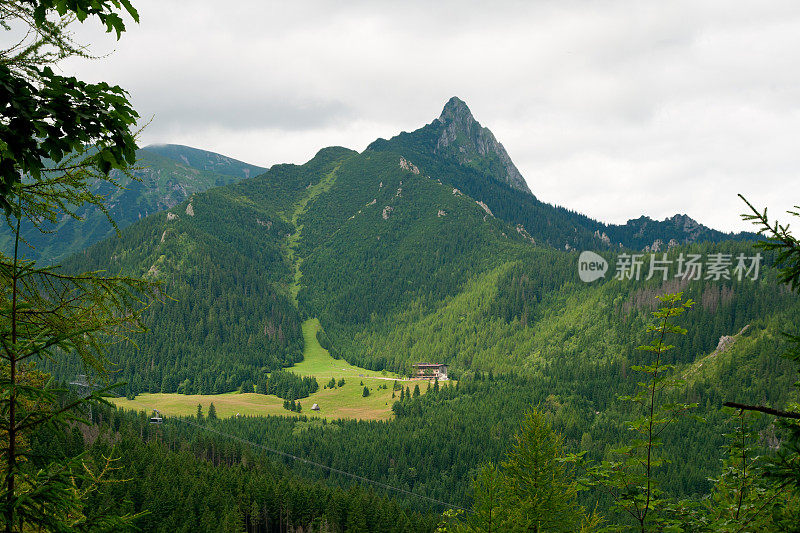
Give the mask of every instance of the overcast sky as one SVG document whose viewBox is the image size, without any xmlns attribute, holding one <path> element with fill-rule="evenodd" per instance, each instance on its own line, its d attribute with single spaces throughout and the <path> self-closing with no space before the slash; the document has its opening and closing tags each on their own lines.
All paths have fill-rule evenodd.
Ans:
<svg viewBox="0 0 800 533">
<path fill-rule="evenodd" d="M 768 205 L 774 217 L 800 202 L 800 3 L 716 1 L 456 2 L 375 1 L 353 2 L 139 1 L 135 2 L 142 18 L 117 42 L 97 31 L 80 28 L 79 37 L 93 44 L 94 54 L 112 53 L 101 61 L 63 64 L 63 70 L 90 80 L 106 79 L 127 88 L 140 115 L 153 120 L 142 135 L 142 143 L 178 143 L 214 151 L 264 167 L 283 162 L 303 163 L 323 147 L 338 144 L 362 151 L 372 140 L 419 128 L 437 117 L 448 98 L 455 95 L 466 101 L 478 121 L 491 129 L 506 148 L 538 199 L 572 208 L 605 222 L 620 223 L 643 214 L 660 219 L 682 212 L 712 227 L 729 231 L 751 228 L 738 219 L 744 207 L 735 194 L 741 192 L 759 206 Z"/>
</svg>

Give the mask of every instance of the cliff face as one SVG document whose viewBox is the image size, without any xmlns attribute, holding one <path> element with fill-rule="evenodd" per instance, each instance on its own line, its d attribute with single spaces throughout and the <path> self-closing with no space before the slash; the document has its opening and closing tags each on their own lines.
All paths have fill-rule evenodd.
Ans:
<svg viewBox="0 0 800 533">
<path fill-rule="evenodd" d="M 455 156 L 461 164 L 492 172 L 514 188 L 530 193 L 529 187 L 509 156 L 502 144 L 498 142 L 492 132 L 487 128 L 481 126 L 474 118 L 465 102 L 454 96 L 446 104 L 440 116 L 434 123 L 439 122 L 443 127 L 435 148 L 435 153 Z"/>
</svg>

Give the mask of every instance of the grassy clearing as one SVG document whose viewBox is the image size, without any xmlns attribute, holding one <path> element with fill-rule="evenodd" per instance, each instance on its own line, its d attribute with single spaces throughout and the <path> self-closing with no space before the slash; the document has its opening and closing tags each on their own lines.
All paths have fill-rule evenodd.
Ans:
<svg viewBox="0 0 800 533">
<path fill-rule="evenodd" d="M 203 406 L 203 413 L 207 415 L 209 406 L 213 401 L 218 417 L 223 418 L 234 416 L 238 413 L 242 415 L 278 415 L 289 412 L 283 409 L 283 400 L 275 396 L 258 395 L 254 393 L 248 394 L 229 393 L 214 395 L 185 395 L 173 393 L 145 393 L 137 396 L 135 400 L 128 400 L 124 398 L 118 398 L 111 400 L 120 408 L 137 411 L 157 409 L 163 414 L 174 416 L 196 415 L 198 403 Z"/>
<path fill-rule="evenodd" d="M 321 326 L 318 319 L 314 318 L 305 321 L 302 325 L 302 330 L 304 341 L 304 357 L 303 361 L 293 366 L 290 370 L 295 373 L 302 376 L 315 376 L 320 383 L 321 388 L 331 377 L 348 379 L 381 378 L 401 378 L 394 373 L 368 370 L 350 364 L 342 359 L 334 359 L 319 343 L 316 336 Z"/>
<path fill-rule="evenodd" d="M 208 412 L 209 406 L 213 401 L 218 417 L 224 418 L 237 415 L 250 416 L 278 415 L 295 417 L 299 415 L 283 408 L 283 399 L 273 395 L 263 395 L 252 393 L 230 393 L 215 395 L 156 394 L 141 394 L 131 401 L 124 398 L 118 398 L 111 400 L 120 408 L 137 411 L 157 409 L 166 416 L 187 416 L 196 414 L 198 404 L 202 405 L 204 414 Z M 306 398 L 300 400 L 302 407 L 301 414 L 313 418 L 325 418 L 330 420 L 344 418 L 368 420 L 384 420 L 392 418 L 391 406 L 393 402 L 391 381 L 373 380 L 365 380 L 364 384 L 370 389 L 370 397 L 362 398 L 363 388 L 358 379 L 346 381 L 345 386 L 325 390 L 322 383 L 319 391 Z M 312 411 L 311 406 L 317 402 L 321 407 L 320 411 Z M 382 384 L 387 384 L 388 389 L 377 389 Z"/>
<path fill-rule="evenodd" d="M 368 370 L 351 365 L 345 361 L 333 359 L 325 349 L 321 347 L 315 336 L 321 325 L 317 319 L 309 319 L 302 324 L 304 339 L 304 360 L 290 369 L 301 376 L 315 376 L 321 388 L 309 397 L 299 400 L 303 408 L 301 414 L 314 418 L 338 419 L 345 418 L 368 420 L 385 420 L 393 417 L 391 407 L 396 398 L 392 398 L 393 378 L 398 378 L 395 374 Z M 209 405 L 213 402 L 220 418 L 234 416 L 280 415 L 294 417 L 299 415 L 283 408 L 283 399 L 270 395 L 228 393 L 217 395 L 141 394 L 132 401 L 121 398 L 112 400 L 118 407 L 135 411 L 157 409 L 165 415 L 180 416 L 195 415 L 198 403 L 203 406 L 203 412 L 207 414 Z M 344 378 L 346 384 L 331 389 L 325 388 L 332 377 L 337 381 Z M 368 397 L 363 397 L 364 386 L 368 387 L 370 393 Z M 311 407 L 316 402 L 320 407 L 320 411 L 312 411 Z M 425 383 L 417 381 L 423 391 L 428 387 Z"/>
</svg>

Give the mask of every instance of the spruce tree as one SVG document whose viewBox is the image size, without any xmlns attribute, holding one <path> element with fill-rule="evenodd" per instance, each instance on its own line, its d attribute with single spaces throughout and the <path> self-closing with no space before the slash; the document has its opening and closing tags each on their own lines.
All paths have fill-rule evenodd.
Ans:
<svg viewBox="0 0 800 533">
<path fill-rule="evenodd" d="M 367 533 L 369 530 L 367 523 L 365 514 L 367 511 L 361 500 L 361 497 L 357 495 L 352 495 L 351 504 L 347 513 L 347 519 L 345 531 L 355 533 Z"/>
<path fill-rule="evenodd" d="M 506 459 L 499 467 L 491 463 L 483 467 L 473 481 L 473 512 L 463 520 L 467 531 L 509 531 L 568 532 L 593 530 L 601 520 L 595 515 L 588 515 L 577 501 L 578 485 L 573 476 L 571 465 L 565 459 L 560 436 L 555 433 L 543 414 L 536 410 L 527 414 Z"/>
<path fill-rule="evenodd" d="M 571 464 L 559 461 L 563 457 L 561 437 L 555 433 L 542 413 L 535 410 L 526 416 L 507 459 L 502 465 L 504 488 L 503 505 L 511 525 L 520 530 L 535 531 L 571 532 L 580 530 L 585 514 L 577 499 L 578 486 L 572 475 Z"/>
<path fill-rule="evenodd" d="M 646 329 L 654 338 L 650 343 L 636 348 L 647 354 L 641 364 L 632 368 L 644 375 L 644 380 L 638 383 L 635 394 L 620 396 L 621 400 L 628 402 L 639 416 L 630 422 L 629 429 L 634 433 L 629 442 L 613 450 L 615 460 L 607 461 L 587 467 L 587 483 L 604 487 L 613 496 L 614 505 L 632 518 L 638 531 L 644 532 L 654 528 L 661 528 L 664 524 L 667 501 L 658 486 L 657 470 L 663 467 L 667 459 L 659 453 L 662 441 L 661 434 L 676 422 L 678 418 L 698 404 L 667 401 L 666 393 L 678 387 L 682 382 L 674 377 L 674 365 L 665 363 L 666 353 L 674 347 L 666 342 L 669 337 L 686 334 L 687 330 L 676 325 L 674 320 L 695 304 L 693 300 L 682 301 L 683 292 L 655 297 L 664 305 L 652 313 L 653 321 Z"/>
<path fill-rule="evenodd" d="M 209 407 L 207 416 L 209 421 L 210 420 L 217 420 L 217 416 L 216 409 L 212 401 Z"/>
</svg>

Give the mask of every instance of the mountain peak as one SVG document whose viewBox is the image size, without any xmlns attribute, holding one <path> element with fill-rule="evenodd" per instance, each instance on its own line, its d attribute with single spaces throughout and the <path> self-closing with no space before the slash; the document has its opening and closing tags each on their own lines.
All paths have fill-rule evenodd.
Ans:
<svg viewBox="0 0 800 533">
<path fill-rule="evenodd" d="M 446 104 L 438 120 L 443 123 L 458 121 L 461 122 L 476 122 L 469 108 L 465 102 L 454 95 Z"/>
<path fill-rule="evenodd" d="M 682 226 L 687 229 L 692 229 L 700 226 L 699 222 L 693 219 L 689 216 L 685 214 L 677 214 L 672 217 L 665 219 L 665 220 L 673 223 L 677 226 Z"/>
<path fill-rule="evenodd" d="M 486 171 L 488 168 L 498 178 L 514 188 L 526 192 L 531 193 L 524 179 L 509 156 L 502 144 L 498 142 L 492 132 L 487 128 L 482 127 L 475 119 L 466 103 L 455 95 L 446 103 L 440 116 L 434 123 L 438 122 L 443 128 L 437 142 L 434 152 L 452 155 L 463 165 Z"/>
</svg>

